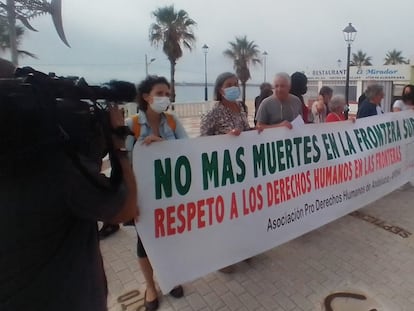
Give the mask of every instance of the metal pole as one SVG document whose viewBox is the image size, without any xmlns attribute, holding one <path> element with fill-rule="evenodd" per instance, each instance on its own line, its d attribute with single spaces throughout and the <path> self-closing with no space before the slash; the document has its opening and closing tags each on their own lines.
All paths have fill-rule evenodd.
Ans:
<svg viewBox="0 0 414 311">
<path fill-rule="evenodd" d="M 145 54 L 145 69 L 146 77 L 148 77 L 148 65 L 147 54 Z"/>
<path fill-rule="evenodd" d="M 264 82 L 266 82 L 266 56 L 264 56 Z"/>
<path fill-rule="evenodd" d="M 208 94 L 207 77 L 207 52 L 203 53 L 205 54 L 205 80 L 204 97 L 205 101 L 208 101 Z"/>
<path fill-rule="evenodd" d="M 347 66 L 346 75 L 345 94 L 345 99 L 347 107 L 349 107 L 349 102 L 348 104 L 349 98 L 349 80 L 350 62 L 351 44 L 348 44 L 347 55 Z M 345 118 L 348 119 L 348 112 L 346 109 L 345 114 Z"/>
</svg>

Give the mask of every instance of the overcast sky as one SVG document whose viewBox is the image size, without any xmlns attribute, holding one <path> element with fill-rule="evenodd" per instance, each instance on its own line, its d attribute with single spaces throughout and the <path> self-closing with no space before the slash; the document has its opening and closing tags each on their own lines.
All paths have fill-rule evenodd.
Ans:
<svg viewBox="0 0 414 311">
<path fill-rule="evenodd" d="M 185 50 L 182 58 L 178 60 L 176 68 L 176 81 L 204 82 L 204 55 L 201 48 L 205 43 L 210 47 L 207 58 L 209 82 L 213 82 L 219 73 L 233 70 L 231 60 L 224 57 L 223 52 L 235 37 L 245 35 L 259 46 L 260 52 L 267 51 L 267 76 L 272 77 L 276 72 L 285 71 L 289 73 L 317 68 L 338 68 L 337 60 L 341 59 L 344 67 L 346 58 L 346 45 L 343 38 L 342 29 L 351 21 L 358 32 L 351 50 L 361 49 L 373 58 L 373 65 L 381 65 L 387 51 L 395 48 L 402 51 L 404 56 L 408 58 L 414 54 L 414 41 L 411 35 L 413 20 L 414 0 L 379 1 L 375 0 L 292 0 L 288 1 L 272 0 L 178 0 L 172 1 L 154 0 L 63 0 L 63 21 L 65 32 L 71 48 L 66 47 L 57 36 L 50 15 L 34 19 L 32 23 L 40 32 L 27 31 L 22 48 L 36 54 L 39 59 L 22 58 L 19 65 L 30 65 L 44 72 L 54 71 L 59 75 L 79 75 L 94 83 L 106 81 L 113 78 L 137 82 L 145 76 L 145 54 L 156 59 L 149 67 L 149 73 L 169 76 L 169 63 L 162 51 L 151 46 L 148 40 L 149 27 L 153 21 L 151 14 L 158 7 L 174 4 L 176 9 L 184 9 L 197 23 L 195 30 L 197 41 L 193 52 Z M 252 82 L 261 83 L 264 77 L 264 67 L 259 65 L 251 69 Z"/>
</svg>

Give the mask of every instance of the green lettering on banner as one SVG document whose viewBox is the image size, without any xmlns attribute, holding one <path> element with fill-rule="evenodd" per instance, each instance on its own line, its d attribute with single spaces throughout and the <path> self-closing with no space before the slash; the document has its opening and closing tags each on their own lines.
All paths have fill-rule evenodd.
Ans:
<svg viewBox="0 0 414 311">
<path fill-rule="evenodd" d="M 172 196 L 172 185 L 171 168 L 171 158 L 166 158 L 165 161 L 165 170 L 164 170 L 162 162 L 160 159 L 155 160 L 154 163 L 155 191 L 156 189 L 155 194 L 156 200 L 158 200 L 162 198 L 162 188 L 164 189 L 165 195 L 168 198 Z"/>
<path fill-rule="evenodd" d="M 355 154 L 357 153 L 352 141 L 352 140 L 348 132 L 346 131 L 345 130 L 346 141 L 347 139 L 348 148 L 351 154 Z"/>
<path fill-rule="evenodd" d="M 280 140 L 276 141 L 276 142 L 278 165 L 278 171 L 281 172 L 285 170 L 286 170 L 286 166 L 284 162 L 282 161 L 284 158 L 284 152 L 281 150 L 283 146 L 283 141 L 281 140 Z"/>
<path fill-rule="evenodd" d="M 253 145 L 253 157 L 254 173 L 254 177 L 257 178 L 260 168 L 262 171 L 262 176 L 266 175 L 265 151 L 264 144 L 259 144 L 259 150 L 257 145 Z"/>
<path fill-rule="evenodd" d="M 223 165 L 222 176 L 222 182 L 221 186 L 226 186 L 227 182 L 228 179 L 230 183 L 230 184 L 234 184 L 235 182 L 233 169 L 231 160 L 230 153 L 228 149 L 227 149 L 225 150 L 224 151 Z"/>
<path fill-rule="evenodd" d="M 360 149 L 361 153 L 363 151 L 362 144 L 362 139 L 359 133 L 359 129 L 355 129 L 353 130 L 358 143 L 358 145 Z"/>
<path fill-rule="evenodd" d="M 294 168 L 294 162 L 292 154 L 293 144 L 292 145 L 292 140 L 288 139 L 286 139 L 285 142 L 286 160 L 286 164 L 288 169 L 293 168 Z"/>
<path fill-rule="evenodd" d="M 313 147 L 316 152 L 313 157 L 313 162 L 316 163 L 320 160 L 321 152 L 319 147 L 317 143 L 318 142 L 317 137 L 316 135 L 313 135 L 312 138 Z"/>
<path fill-rule="evenodd" d="M 277 160 L 276 153 L 275 142 L 270 142 L 272 143 L 267 142 L 269 143 L 266 143 L 266 155 L 267 163 L 267 168 L 270 174 L 274 174 L 276 172 L 277 166 Z"/>
<path fill-rule="evenodd" d="M 301 160 L 300 145 L 302 142 L 302 137 L 295 137 L 293 140 L 293 142 L 295 145 L 297 160 L 297 165 L 300 166 L 301 164 Z"/>
<path fill-rule="evenodd" d="M 408 118 L 410 119 L 403 119 L 403 124 L 404 134 L 403 136 L 405 139 L 409 137 L 411 138 L 414 134 L 414 119 L 412 118 Z"/>
<path fill-rule="evenodd" d="M 312 149 L 310 145 L 311 140 L 310 136 L 305 136 L 304 138 L 303 136 L 304 146 L 304 164 L 308 164 L 312 162 L 312 158 L 308 155 L 312 152 Z"/>
<path fill-rule="evenodd" d="M 219 185 L 218 164 L 218 158 L 217 151 L 213 151 L 211 155 L 211 161 L 207 153 L 203 153 L 202 156 L 202 161 L 203 183 L 203 190 L 205 190 L 209 189 L 209 181 L 212 180 L 214 181 L 214 186 L 216 189 Z"/>
<path fill-rule="evenodd" d="M 398 141 L 402 140 L 402 137 L 400 127 L 399 122 L 398 120 L 394 121 L 396 122 L 396 140 Z"/>
<path fill-rule="evenodd" d="M 331 160 L 335 158 L 335 159 L 340 157 L 339 152 L 334 135 L 331 133 L 327 134 L 323 133 L 325 134 L 322 134 L 322 138 L 325 150 L 327 157 L 328 160 Z"/>
<path fill-rule="evenodd" d="M 237 164 L 240 169 L 240 173 L 237 173 L 237 182 L 243 182 L 245 178 L 246 172 L 246 166 L 243 160 L 242 161 L 242 156 L 244 156 L 244 149 L 243 147 L 239 147 L 236 152 L 236 162 Z"/>
<path fill-rule="evenodd" d="M 189 161 L 187 157 L 183 156 L 180 156 L 177 160 L 175 167 L 175 182 L 177 190 L 180 195 L 184 195 L 187 194 L 190 188 L 191 184 L 192 177 L 191 174 L 191 166 Z M 181 176 L 181 169 L 184 168 L 185 172 L 185 180 L 184 184 L 182 183 Z"/>
</svg>

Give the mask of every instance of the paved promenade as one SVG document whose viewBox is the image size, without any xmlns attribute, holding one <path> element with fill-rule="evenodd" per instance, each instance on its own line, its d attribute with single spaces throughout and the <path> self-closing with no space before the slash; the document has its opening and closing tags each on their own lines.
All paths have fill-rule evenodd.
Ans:
<svg viewBox="0 0 414 311">
<path fill-rule="evenodd" d="M 300 237 L 253 258 L 248 262 L 239 263 L 235 274 L 212 273 L 192 282 L 184 284 L 185 296 L 179 300 L 165 295 L 161 300 L 160 310 L 204 311 L 211 310 L 264 310 L 287 311 L 291 310 L 304 311 L 324 310 L 341 311 L 414 311 L 414 236 L 410 234 L 414 232 L 414 188 L 407 185 L 378 201 L 362 209 L 354 215 L 348 215 Z M 101 242 L 101 247 L 108 279 L 110 311 L 129 310 L 138 310 L 145 287 L 144 279 L 138 265 L 136 255 L 136 235 L 133 227 L 121 227 L 120 231 Z M 198 121 L 195 117 L 182 120 L 192 137 L 198 136 Z M 344 292 L 347 298 L 328 296 L 336 292 Z M 324 304 L 326 300 L 330 300 L 331 309 L 325 309 Z M 129 297 L 122 296 L 129 292 Z"/>
<path fill-rule="evenodd" d="M 360 210 L 366 215 L 372 216 L 369 221 L 349 215 L 253 258 L 249 263 L 238 264 L 238 272 L 231 274 L 213 273 L 195 281 L 184 285 L 186 296 L 178 300 L 167 296 L 163 297 L 160 310 L 222 310 L 295 310 L 302 311 L 325 310 L 322 306 L 325 298 L 334 292 L 360 293 L 369 298 L 365 301 L 354 299 L 335 298 L 332 304 L 334 311 L 367 311 L 371 310 L 410 311 L 414 310 L 414 236 L 406 238 L 383 229 L 379 224 L 383 221 L 390 225 L 398 226 L 409 232 L 414 232 L 414 188 L 407 186 Z M 133 227 L 122 227 L 120 231 L 101 242 L 109 286 L 109 305 L 111 311 L 122 310 L 122 303 L 117 302 L 117 298 L 132 290 L 145 291 L 144 280 L 137 263 L 135 251 L 136 247 L 136 236 Z M 134 302 L 137 298 L 125 299 L 124 305 Z M 135 310 L 139 304 L 134 304 L 124 310 Z M 378 220 L 374 225 L 372 219 Z"/>
</svg>

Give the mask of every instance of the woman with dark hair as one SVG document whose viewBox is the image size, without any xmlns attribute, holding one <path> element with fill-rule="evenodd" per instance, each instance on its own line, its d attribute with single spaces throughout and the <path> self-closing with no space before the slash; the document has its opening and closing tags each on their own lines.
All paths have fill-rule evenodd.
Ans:
<svg viewBox="0 0 414 311">
<path fill-rule="evenodd" d="M 237 77 L 234 73 L 226 72 L 218 76 L 215 83 L 214 94 L 215 98 L 218 102 L 214 105 L 212 109 L 202 116 L 200 126 L 200 130 L 201 136 L 209 136 L 227 134 L 239 136 L 242 131 L 252 130 L 248 122 L 247 113 L 243 107 L 242 103 L 238 101 L 240 94 L 240 90 Z M 226 273 L 233 273 L 235 266 L 231 264 L 230 266 L 220 269 L 221 272 Z"/>
<path fill-rule="evenodd" d="M 201 136 L 209 136 L 214 135 L 229 134 L 238 136 L 243 131 L 250 130 L 251 128 L 248 122 L 247 113 L 242 104 L 238 99 L 240 96 L 240 90 L 237 76 L 234 73 L 226 72 L 219 75 L 216 80 L 214 91 L 214 95 L 217 102 L 212 109 L 202 116 L 200 126 L 200 130 Z"/>
<path fill-rule="evenodd" d="M 153 76 L 149 76 L 139 84 L 137 88 L 137 100 L 139 109 L 137 114 L 126 120 L 126 124 L 134 134 L 135 139 L 131 136 L 128 137 L 126 144 L 127 149 L 132 151 L 134 143 L 145 145 L 162 141 L 188 138 L 186 131 L 176 116 L 165 112 L 170 104 L 170 85 L 164 77 Z M 150 311 L 158 309 L 159 303 L 153 275 L 153 270 L 146 253 L 140 237 L 138 235 L 137 252 L 140 266 L 146 282 L 146 289 L 144 297 L 144 302 L 146 310 Z M 180 285 L 174 288 L 170 293 L 173 297 L 178 298 L 183 297 L 183 287 Z"/>
<path fill-rule="evenodd" d="M 414 85 L 409 84 L 409 85 L 404 86 L 402 93 L 402 98 L 394 102 L 392 109 L 393 112 L 397 112 L 405 110 L 412 109 L 412 107 L 413 103 L 412 98 L 414 98 Z"/>
</svg>

